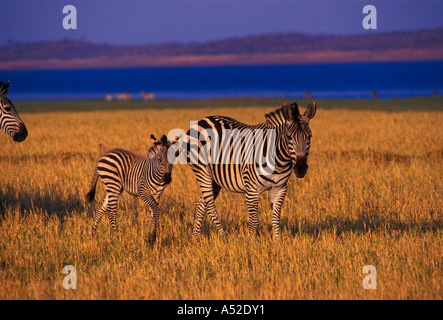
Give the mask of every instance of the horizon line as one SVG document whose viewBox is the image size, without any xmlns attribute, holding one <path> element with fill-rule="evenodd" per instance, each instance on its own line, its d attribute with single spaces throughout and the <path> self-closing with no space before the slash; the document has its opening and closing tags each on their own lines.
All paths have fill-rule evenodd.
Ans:
<svg viewBox="0 0 443 320">
<path fill-rule="evenodd" d="M 250 38 L 272 35 L 299 35 L 315 37 L 336 37 L 340 38 L 356 36 L 385 35 L 403 33 L 412 33 L 434 31 L 443 31 L 443 27 L 438 27 L 434 28 L 406 29 L 401 30 L 383 31 L 367 31 L 359 33 L 340 34 L 328 33 L 321 33 L 299 32 L 294 31 L 282 32 L 266 32 L 254 34 L 250 34 L 241 36 L 222 37 L 217 39 L 207 40 L 181 42 L 177 41 L 161 42 L 144 42 L 129 44 L 92 41 L 86 39 L 64 38 L 52 40 L 45 40 L 45 39 L 33 41 L 16 41 L 8 38 L 7 43 L 0 44 L 0 47 L 4 47 L 17 45 L 45 43 L 62 42 L 76 42 L 80 43 L 101 45 L 118 46 L 133 46 L 131 47 L 150 45 L 167 45 L 176 44 L 181 45 L 204 44 L 222 41 Z"/>
</svg>

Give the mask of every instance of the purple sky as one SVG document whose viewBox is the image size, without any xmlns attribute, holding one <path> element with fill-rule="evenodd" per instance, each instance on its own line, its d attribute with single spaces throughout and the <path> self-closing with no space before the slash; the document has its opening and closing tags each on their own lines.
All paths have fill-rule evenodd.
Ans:
<svg viewBox="0 0 443 320">
<path fill-rule="evenodd" d="M 0 45 L 9 41 L 20 42 L 29 42 L 45 40 L 78 39 L 93 42 L 117 44 L 132 44 L 147 43 L 203 41 L 264 33 L 285 32 L 321 33 L 326 34 L 346 34 L 434 28 L 443 27 L 443 0 L 335 0 L 146 0 L 0 0 Z M 367 3 L 377 7 L 377 30 L 364 30 L 362 26 L 363 15 L 362 10 Z M 65 30 L 62 26 L 62 21 L 65 16 L 62 12 L 63 7 L 70 4 L 76 6 L 78 30 Z"/>
</svg>

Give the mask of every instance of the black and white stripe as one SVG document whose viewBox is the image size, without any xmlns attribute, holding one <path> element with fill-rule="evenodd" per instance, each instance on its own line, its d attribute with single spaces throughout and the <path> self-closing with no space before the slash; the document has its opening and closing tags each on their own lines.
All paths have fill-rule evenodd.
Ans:
<svg viewBox="0 0 443 320">
<path fill-rule="evenodd" d="M 260 194 L 265 191 L 269 191 L 272 211 L 272 224 L 274 240 L 278 238 L 280 233 L 280 211 L 287 189 L 287 182 L 293 170 L 298 178 L 304 178 L 308 168 L 307 161 L 310 147 L 311 131 L 309 127 L 309 120 L 313 118 L 316 112 L 316 105 L 314 101 L 308 105 L 305 114 L 300 114 L 297 103 L 290 105 L 284 104 L 280 109 L 265 115 L 267 122 L 255 125 L 248 125 L 224 116 L 211 116 L 198 121 L 187 133 L 181 148 L 186 148 L 187 162 L 195 173 L 202 195 L 197 204 L 194 217 L 193 234 L 196 239 L 200 239 L 202 220 L 206 212 L 223 238 L 225 233 L 219 220 L 214 202 L 222 188 L 233 192 L 244 193 L 249 213 L 249 235 L 256 233 L 258 226 L 258 204 Z M 229 132 L 240 132 L 240 135 L 229 136 Z M 263 163 L 258 163 L 261 156 L 267 160 Z M 241 161 L 231 161 L 236 159 Z"/>
<path fill-rule="evenodd" d="M 119 149 L 115 149 L 108 152 L 99 159 L 95 169 L 90 190 L 86 197 L 89 202 L 94 200 L 97 180 L 100 177 L 106 189 L 106 194 L 102 202 L 97 206 L 96 213 L 90 235 L 92 237 L 95 233 L 98 224 L 105 212 L 107 213 L 110 224 L 114 230 L 117 230 L 116 219 L 116 209 L 119 197 L 122 191 L 125 190 L 129 193 L 140 198 L 151 210 L 151 216 L 149 240 L 151 244 L 155 243 L 158 220 L 160 213 L 160 209 L 158 203 L 161 195 L 166 186 L 171 182 L 172 166 L 167 157 L 168 150 L 171 144 L 164 135 L 158 142 L 152 134 L 151 139 L 155 145 L 149 151 L 147 156 L 141 156 L 125 150 Z"/>
<path fill-rule="evenodd" d="M 6 84 L 0 81 L 0 129 L 4 132 L 12 137 L 15 142 L 21 142 L 25 140 L 28 134 L 26 127 L 23 122 L 19 116 L 15 107 L 11 101 L 6 97 L 9 89 L 9 82 Z"/>
</svg>

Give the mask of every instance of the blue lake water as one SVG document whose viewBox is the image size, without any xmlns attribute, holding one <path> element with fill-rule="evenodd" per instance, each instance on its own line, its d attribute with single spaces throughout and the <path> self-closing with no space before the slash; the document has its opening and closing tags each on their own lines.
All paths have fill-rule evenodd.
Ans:
<svg viewBox="0 0 443 320">
<path fill-rule="evenodd" d="M 0 81 L 11 81 L 10 98 L 16 100 L 54 100 L 77 99 L 103 99 L 107 93 L 129 93 L 136 99 L 141 99 L 140 91 L 153 92 L 157 99 L 197 99 L 239 97 L 280 97 L 301 98 L 309 91 L 314 98 L 370 98 L 370 91 L 376 91 L 380 98 L 423 96 L 430 96 L 435 89 L 438 95 L 443 92 L 443 61 L 433 61 L 429 62 L 365 63 L 253 66 L 187 67 L 169 67 L 114 69 L 68 70 L 0 71 Z"/>
</svg>

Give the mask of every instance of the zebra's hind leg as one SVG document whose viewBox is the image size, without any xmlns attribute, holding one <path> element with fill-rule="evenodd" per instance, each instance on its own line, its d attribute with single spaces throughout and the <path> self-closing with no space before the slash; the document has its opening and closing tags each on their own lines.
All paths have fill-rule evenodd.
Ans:
<svg viewBox="0 0 443 320">
<path fill-rule="evenodd" d="M 97 207 L 96 212 L 91 230 L 89 236 L 92 238 L 95 234 L 98 224 L 106 211 L 107 211 L 108 198 L 108 194 L 106 194 L 106 195 L 102 202 Z"/>
<path fill-rule="evenodd" d="M 108 207 L 107 213 L 110 225 L 114 231 L 118 231 L 118 229 L 116 221 L 116 213 L 117 203 L 118 205 L 119 194 L 113 193 L 109 195 L 108 200 L 108 204 L 107 209 Z"/>
</svg>

